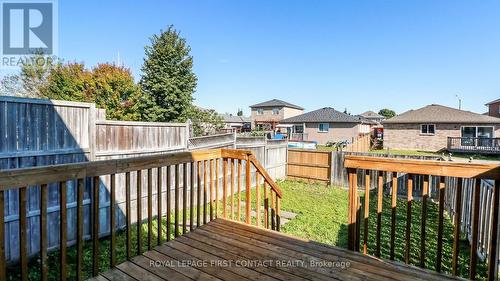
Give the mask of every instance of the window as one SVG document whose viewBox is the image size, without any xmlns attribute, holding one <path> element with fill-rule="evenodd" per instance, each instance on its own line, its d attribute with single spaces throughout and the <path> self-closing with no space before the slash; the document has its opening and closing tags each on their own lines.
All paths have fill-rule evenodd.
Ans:
<svg viewBox="0 0 500 281">
<path fill-rule="evenodd" d="M 318 131 L 321 132 L 328 132 L 329 130 L 329 124 L 327 123 L 320 123 L 318 126 Z"/>
<path fill-rule="evenodd" d="M 280 112 L 279 108 L 273 108 L 272 111 L 273 115 L 279 115 L 279 110 Z"/>
<path fill-rule="evenodd" d="M 257 111 L 257 115 L 263 115 L 264 112 L 262 108 L 258 108 Z"/>
<path fill-rule="evenodd" d="M 434 135 L 435 133 L 435 125 L 433 124 L 422 124 L 421 127 L 421 134 L 430 135 Z"/>
<path fill-rule="evenodd" d="M 500 114 L 500 104 L 498 107 L 499 112 Z"/>
</svg>

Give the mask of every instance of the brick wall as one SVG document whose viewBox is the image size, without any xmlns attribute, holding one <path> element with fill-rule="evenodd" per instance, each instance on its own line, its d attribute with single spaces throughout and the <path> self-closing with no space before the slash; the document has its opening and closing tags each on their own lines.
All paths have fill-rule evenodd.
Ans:
<svg viewBox="0 0 500 281">
<path fill-rule="evenodd" d="M 384 148 L 411 150 L 434 151 L 438 151 L 447 148 L 447 137 L 461 137 L 461 126 L 464 124 L 435 124 L 435 135 L 422 135 L 420 132 L 420 124 L 384 124 Z M 495 125 L 495 137 L 500 136 L 500 127 Z M 467 124 L 467 126 L 493 126 L 488 124 Z"/>
</svg>

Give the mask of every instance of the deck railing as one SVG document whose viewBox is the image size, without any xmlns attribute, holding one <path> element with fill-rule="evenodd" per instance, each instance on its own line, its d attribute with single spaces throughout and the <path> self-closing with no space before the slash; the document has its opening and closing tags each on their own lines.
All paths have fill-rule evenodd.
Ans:
<svg viewBox="0 0 500 281">
<path fill-rule="evenodd" d="M 4 243 L 5 236 L 4 221 L 4 195 L 7 190 L 19 190 L 19 239 L 20 259 L 17 265 L 21 273 L 21 280 L 28 280 L 28 259 L 27 242 L 27 191 L 31 188 L 40 188 L 40 250 L 38 256 L 40 262 L 39 275 L 42 281 L 48 279 L 47 193 L 49 184 L 56 183 L 60 191 L 59 257 L 57 263 L 59 269 L 59 280 L 66 280 L 69 276 L 68 270 L 67 211 L 67 189 L 69 181 L 76 181 L 76 214 L 77 218 L 76 233 L 76 272 L 71 272 L 72 279 L 82 280 L 84 240 L 91 240 L 92 256 L 91 275 L 95 276 L 99 273 L 100 263 L 100 238 L 103 234 L 100 230 L 100 198 L 103 190 L 108 191 L 110 203 L 109 222 L 109 265 L 116 265 L 117 202 L 116 193 L 125 189 L 125 207 L 123 211 L 126 219 L 126 239 L 125 246 L 127 260 L 143 252 L 142 239 L 137 239 L 135 252 L 132 243 L 132 186 L 136 188 L 136 211 L 137 237 L 143 237 L 141 224 L 147 222 L 147 248 L 160 244 L 164 238 L 169 240 L 210 221 L 220 216 L 279 231 L 280 227 L 280 200 L 282 195 L 280 189 L 250 151 L 240 150 L 216 149 L 131 158 L 0 171 L 0 280 L 5 280 L 8 275 L 7 270 Z M 90 237 L 84 237 L 84 190 L 89 182 L 91 187 L 90 197 L 91 209 L 89 218 L 91 233 Z M 153 219 L 157 220 L 156 236 L 157 241 L 153 241 Z M 117 184 L 117 177 L 125 175 L 124 186 Z M 166 236 L 162 233 L 163 219 L 166 219 Z M 103 187 L 104 176 L 108 179 L 109 187 Z M 244 183 L 244 201 L 242 197 L 243 179 Z M 142 207 L 143 201 L 147 202 L 147 208 Z M 143 192 L 143 185 L 146 185 L 147 192 Z M 221 173 L 223 182 L 219 188 Z M 242 213 L 242 201 L 246 202 Z M 153 196 L 157 199 L 154 207 Z M 171 228 L 173 218 L 173 236 Z M 146 208 L 147 216 L 143 216 Z M 153 206 L 157 211 L 153 213 Z M 161 205 L 166 201 L 166 206 Z"/>
<path fill-rule="evenodd" d="M 308 139 L 308 134 L 306 133 L 291 133 L 289 139 L 291 141 L 307 141 Z"/>
<path fill-rule="evenodd" d="M 448 151 L 455 152 L 464 152 L 487 153 L 491 153 L 500 154 L 500 138 L 494 138 L 472 137 L 448 137 L 447 143 L 447 147 Z"/>
<path fill-rule="evenodd" d="M 485 239 L 479 236 L 480 217 L 481 179 L 494 180 L 491 202 L 487 209 L 491 208 L 489 234 L 486 243 L 489 248 L 486 256 L 488 280 L 496 280 L 498 272 L 498 234 L 500 191 L 500 165 L 460 163 L 454 163 L 438 161 L 395 159 L 359 156 L 345 156 L 345 166 L 348 170 L 349 185 L 348 248 L 357 251 L 367 254 L 368 243 L 370 204 L 370 192 L 365 192 L 364 202 L 361 202 L 358 192 L 357 169 L 376 172 L 375 178 L 377 182 L 373 193 L 377 193 L 375 243 L 375 256 L 380 257 L 381 249 L 382 205 L 385 183 L 391 188 L 391 213 L 389 255 L 390 259 L 395 259 L 396 218 L 402 214 L 397 214 L 398 186 L 398 174 L 407 174 L 406 214 L 404 214 L 406 221 L 404 248 L 404 263 L 410 263 L 410 259 L 415 260 L 415 254 L 410 257 L 411 246 L 412 224 L 412 204 L 414 200 L 412 192 L 416 178 L 423 179 L 423 190 L 421 200 L 420 229 L 419 238 L 420 242 L 417 262 L 421 267 L 425 267 L 426 253 L 426 245 L 435 239 L 437 247 L 435 265 L 432 269 L 438 272 L 442 272 L 443 256 L 443 235 L 445 203 L 445 194 L 451 188 L 455 188 L 454 201 L 454 213 L 462 214 L 463 183 L 464 179 L 475 179 L 473 188 L 471 209 L 472 215 L 470 247 L 470 257 L 468 271 L 470 280 L 476 278 L 478 258 L 477 252 L 479 239 Z M 440 177 L 437 191 L 438 217 L 437 236 L 429 236 L 426 232 L 426 224 L 428 217 L 428 206 L 430 198 L 429 181 L 430 176 Z M 461 215 L 454 215 L 453 220 L 453 229 L 451 261 L 451 273 L 456 276 L 458 272 L 461 226 Z M 371 177 L 366 172 L 365 185 L 369 191 Z M 445 179 L 450 177 L 457 178 L 452 181 Z M 359 232 L 363 224 L 363 235 Z"/>
</svg>

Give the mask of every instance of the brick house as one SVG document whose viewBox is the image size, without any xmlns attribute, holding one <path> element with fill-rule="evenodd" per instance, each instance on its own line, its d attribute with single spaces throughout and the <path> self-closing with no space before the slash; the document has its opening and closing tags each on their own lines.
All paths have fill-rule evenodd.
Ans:
<svg viewBox="0 0 500 281">
<path fill-rule="evenodd" d="M 250 106 L 251 110 L 251 122 L 252 130 L 258 128 L 266 130 L 274 130 L 281 120 L 302 114 L 305 108 L 277 99 L 273 99 L 268 101 L 256 104 Z"/>
<path fill-rule="evenodd" d="M 500 99 L 496 99 L 496 100 L 490 102 L 486 104 L 485 104 L 488 108 L 487 116 L 488 115 L 494 117 L 500 118 Z"/>
<path fill-rule="evenodd" d="M 392 118 L 382 121 L 384 128 L 384 148 L 412 150 L 433 151 L 440 151 L 448 148 L 448 137 L 465 138 L 471 139 L 478 138 L 491 138 L 500 136 L 500 118 L 493 117 L 457 109 L 435 104 L 431 104 L 422 108 L 408 111 Z"/>
<path fill-rule="evenodd" d="M 373 125 L 377 123 L 358 116 L 349 115 L 329 107 L 325 107 L 320 109 L 285 119 L 280 122 L 282 124 L 291 124 L 292 134 L 304 134 L 303 141 L 314 141 L 318 144 L 323 145 L 330 141 L 336 142 L 339 141 L 349 141 L 363 134 L 369 133 Z"/>
</svg>

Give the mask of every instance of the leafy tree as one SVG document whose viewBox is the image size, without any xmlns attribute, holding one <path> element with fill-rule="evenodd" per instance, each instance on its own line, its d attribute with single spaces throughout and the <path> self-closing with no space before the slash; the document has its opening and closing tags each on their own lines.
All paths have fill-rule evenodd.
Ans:
<svg viewBox="0 0 500 281">
<path fill-rule="evenodd" d="M 185 39 L 180 36 L 180 33 L 171 26 L 165 31 L 161 31 L 159 35 L 153 35 L 150 39 L 152 44 L 145 47 L 145 57 L 142 69 L 143 75 L 141 81 L 141 86 L 144 97 L 142 100 L 142 119 L 152 121 L 178 121 L 182 122 L 187 120 L 188 111 L 192 111 L 191 107 L 193 99 L 193 94 L 196 88 L 197 82 L 197 78 L 193 71 L 193 59 L 190 53 L 190 48 L 187 44 Z"/>
<path fill-rule="evenodd" d="M 378 113 L 378 114 L 383 116 L 388 119 L 393 117 L 396 116 L 396 112 L 395 111 L 390 109 L 384 108 L 385 109 L 381 109 Z"/>
<path fill-rule="evenodd" d="M 48 77 L 53 69 L 61 64 L 60 60 L 53 56 L 46 56 L 40 52 L 36 52 L 35 54 L 25 60 L 21 68 L 20 74 L 18 76 L 23 89 L 23 96 L 30 97 L 43 97 L 43 94 L 41 92 L 43 87 L 47 82 Z"/>
<path fill-rule="evenodd" d="M 48 75 L 46 84 L 41 89 L 41 96 L 45 98 L 82 102 L 92 102 L 91 83 L 92 85 L 92 73 L 85 69 L 84 63 L 68 63 L 59 65 L 52 69 Z"/>
<path fill-rule="evenodd" d="M 107 119 L 114 120 L 139 120 L 140 116 L 139 107 L 140 89 L 135 83 L 131 73 L 129 69 L 122 66 L 117 66 L 113 64 L 103 63 L 92 69 L 90 87 L 91 101 L 96 103 L 99 108 L 106 108 Z"/>
<path fill-rule="evenodd" d="M 193 136 L 199 136 L 213 134 L 223 128 L 224 126 L 222 118 L 215 110 L 211 109 L 205 109 L 194 106 L 190 106 L 188 110 L 187 115 L 192 123 Z"/>
<path fill-rule="evenodd" d="M 242 109 L 238 109 L 237 114 L 237 116 L 243 116 L 243 110 Z"/>
</svg>

